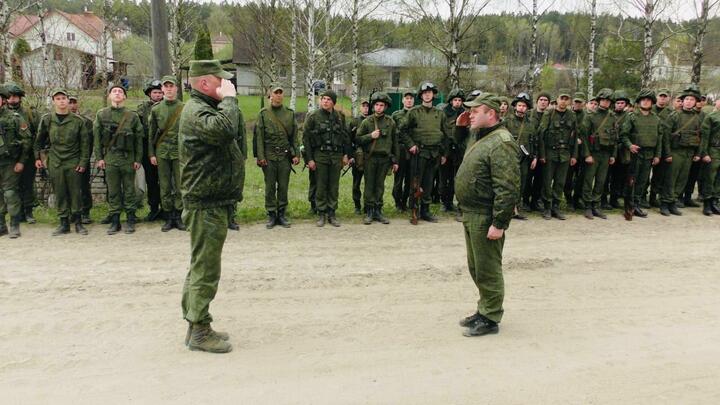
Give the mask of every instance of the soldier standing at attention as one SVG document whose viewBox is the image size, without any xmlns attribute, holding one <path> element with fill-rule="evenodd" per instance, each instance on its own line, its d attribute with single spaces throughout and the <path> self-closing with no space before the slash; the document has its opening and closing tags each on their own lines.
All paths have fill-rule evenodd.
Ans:
<svg viewBox="0 0 720 405">
<path fill-rule="evenodd" d="M 13 110 L 4 107 L 9 94 L 4 86 L 0 85 L 0 124 L 0 194 L 0 203 L 0 237 L 9 233 L 9 238 L 15 239 L 21 236 L 20 229 L 20 216 L 22 212 L 22 202 L 20 197 L 19 188 L 20 177 L 28 154 L 31 154 L 32 146 L 30 142 L 31 136 L 28 125 L 21 115 Z M 5 219 L 6 212 L 10 217 L 10 229 L 8 230 Z"/>
<path fill-rule="evenodd" d="M 137 205 L 135 190 L 135 173 L 141 166 L 143 148 L 142 143 L 145 138 L 140 120 L 136 113 L 127 109 L 124 105 L 127 96 L 125 88 L 118 84 L 108 87 L 109 100 L 111 105 L 98 111 L 93 126 L 95 153 L 97 167 L 105 170 L 108 193 L 109 214 L 111 218 L 111 224 L 107 231 L 109 235 L 115 234 L 121 230 L 120 219 L 120 213 L 124 210 L 127 217 L 125 233 L 134 233 L 136 220 L 135 213 Z"/>
<path fill-rule="evenodd" d="M 81 224 L 91 224 L 92 222 L 90 215 L 91 210 L 93 205 L 91 177 L 92 169 L 89 158 L 84 172 L 81 173 L 82 206 L 81 219 Z M 91 119 L 81 114 L 79 110 L 79 101 L 77 96 L 73 95 L 68 96 L 70 112 L 79 116 L 84 122 L 88 135 L 87 139 L 89 155 L 91 155 L 94 148 L 92 130 L 93 123 Z"/>
<path fill-rule="evenodd" d="M 532 108 L 532 102 L 528 94 L 524 93 L 520 93 L 515 97 L 511 103 L 513 111 L 509 116 L 504 119 L 505 126 L 512 135 L 518 144 L 520 151 L 519 157 L 520 173 L 520 197 L 518 201 L 518 211 L 514 218 L 523 220 L 527 218 L 520 212 L 529 210 L 529 207 L 523 205 L 523 199 L 528 191 L 529 173 L 537 166 L 537 138 L 536 134 L 537 128 L 536 124 L 528 113 Z"/>
<path fill-rule="evenodd" d="M 617 151 L 618 135 L 615 113 L 611 110 L 613 90 L 608 88 L 603 88 L 597 93 L 598 107 L 595 113 L 587 114 L 580 126 L 580 135 L 583 140 L 582 147 L 584 151 L 585 168 L 583 182 L 583 199 L 585 206 L 584 216 L 591 221 L 595 216 L 606 220 L 607 216 L 601 211 L 600 200 L 605 185 L 609 167 L 615 164 Z"/>
<path fill-rule="evenodd" d="M 403 142 L 409 136 L 407 133 L 407 113 L 413 108 L 415 100 L 415 94 L 410 91 L 406 91 L 403 95 L 402 103 L 403 108 L 396 111 L 391 116 L 395 120 L 398 138 L 399 156 L 397 156 L 399 168 L 394 177 L 392 193 L 394 200 L 396 209 L 401 212 L 407 211 L 408 200 L 410 193 L 411 182 L 410 169 L 410 158 L 407 146 Z"/>
<path fill-rule="evenodd" d="M 598 105 L 598 101 L 596 96 L 591 95 L 588 100 L 586 104 L 586 113 L 594 113 L 597 109 Z"/>
<path fill-rule="evenodd" d="M 665 177 L 669 171 L 669 164 L 666 160 L 666 152 L 665 148 L 669 141 L 667 138 L 668 134 L 666 130 L 668 123 L 667 119 L 672 111 L 669 107 L 670 99 L 670 91 L 665 88 L 660 88 L 657 93 L 657 99 L 656 103 L 653 107 L 653 111 L 661 120 L 662 124 L 665 128 L 662 132 L 662 158 L 660 163 L 652 167 L 652 177 L 650 187 L 649 199 L 647 205 L 644 205 L 644 198 L 640 203 L 642 208 L 659 207 L 659 196 L 662 195 L 662 188 L 665 182 Z"/>
<path fill-rule="evenodd" d="M 608 174 L 607 185 L 605 193 L 607 197 L 609 193 L 609 202 L 603 208 L 607 209 L 614 208 L 612 209 L 621 208 L 618 199 L 623 196 L 627 177 L 627 171 L 630 159 L 630 153 L 620 141 L 618 136 L 617 160 L 615 164 L 610 167 Z M 614 109 L 617 129 L 621 128 L 623 123 L 627 116 L 627 109 L 630 102 L 629 96 L 625 90 L 615 90 L 613 94 Z M 604 204 L 607 198 L 601 197 Z"/>
<path fill-rule="evenodd" d="M 38 205 L 35 180 L 36 172 L 33 153 L 24 155 L 23 169 L 20 175 L 19 191 L 23 209 L 20 214 L 20 221 L 33 225 L 36 221 L 33 215 L 33 209 Z M 15 83 L 6 83 L 5 88 L 8 95 L 5 106 L 12 112 L 19 114 L 28 127 L 31 138 L 30 148 L 32 149 L 37 133 L 40 115 L 32 108 L 21 105 L 26 94 L 21 86 Z"/>
<path fill-rule="evenodd" d="M 439 161 L 442 165 L 446 164 L 447 156 L 448 135 L 446 131 L 446 116 L 439 110 L 433 107 L 433 101 L 438 90 L 434 84 L 427 82 L 421 84 L 418 91 L 422 104 L 413 108 L 408 112 L 407 123 L 407 130 L 408 136 L 404 142 L 413 156 L 411 159 L 418 159 L 416 171 L 410 175 L 419 177 L 419 184 L 423 191 L 419 218 L 429 222 L 437 222 L 438 220 L 430 211 L 431 197 L 433 193 L 433 184 Z M 416 201 L 412 197 L 411 202 L 411 208 L 415 207 Z"/>
<path fill-rule="evenodd" d="M 531 181 L 529 187 L 529 191 L 530 195 L 529 199 L 530 203 L 530 208 L 533 210 L 544 211 L 544 206 L 542 200 L 542 192 L 544 180 L 543 171 L 545 166 L 540 160 L 533 171 L 531 171 Z M 537 126 L 536 130 L 538 130 L 544 113 L 548 107 L 552 97 L 550 93 L 545 91 L 541 91 L 536 98 L 535 108 L 529 112 L 529 116 Z M 538 149 L 539 147 L 540 134 L 538 131 Z"/>
<path fill-rule="evenodd" d="M 564 190 L 565 198 L 569 208 L 573 210 L 583 208 L 582 193 L 582 186 L 584 175 L 585 166 L 584 159 L 584 148 L 582 144 L 583 140 L 578 133 L 577 141 L 578 145 L 578 161 L 576 165 L 570 168 L 567 177 Z M 579 128 L 586 114 L 585 105 L 585 94 L 581 92 L 575 92 L 573 99 L 573 104 L 572 109 L 576 116 L 576 123 Z"/>
<path fill-rule="evenodd" d="M 518 163 L 519 148 L 512 136 L 504 127 L 500 119 L 500 103 L 496 96 L 484 93 L 464 105 L 470 109 L 470 127 L 477 132 L 478 140 L 469 146 L 456 176 L 456 190 L 458 201 L 463 213 L 463 222 L 469 271 L 480 294 L 476 312 L 460 321 L 461 326 L 467 328 L 463 334 L 467 337 L 498 333 L 498 325 L 503 315 L 504 285 L 502 270 L 502 256 L 505 238 L 504 232 L 509 226 L 514 208 L 519 198 L 520 174 Z"/>
<path fill-rule="evenodd" d="M 37 137 L 34 145 L 35 167 L 39 169 L 45 168 L 45 163 L 41 160 L 40 151 L 45 145 L 49 146 L 47 165 L 56 196 L 58 216 L 60 220 L 60 226 L 51 234 L 55 236 L 70 233 L 70 222 L 74 222 L 76 233 L 84 235 L 88 233 L 81 222 L 82 204 L 82 176 L 88 165 L 90 153 L 89 133 L 84 120 L 77 115 L 70 112 L 67 92 L 63 89 L 53 90 L 51 95 L 54 108 L 54 112 L 46 114 L 41 118 Z"/>
<path fill-rule="evenodd" d="M 465 94 L 462 89 L 454 89 L 448 93 L 448 103 L 442 106 L 437 106 L 442 110 L 446 116 L 446 127 L 445 132 L 448 137 L 448 158 L 447 163 L 439 167 L 439 192 L 442 205 L 441 210 L 445 212 L 450 212 L 454 211 L 454 185 L 455 175 L 462 161 L 462 150 L 455 141 L 454 134 L 457 117 L 464 111 L 463 105 Z"/>
<path fill-rule="evenodd" d="M 180 120 L 179 137 L 179 155 L 181 175 L 181 191 L 184 205 L 183 218 L 190 232 L 191 254 L 190 266 L 183 289 L 182 302 L 183 318 L 189 323 L 185 343 L 189 349 L 220 353 L 226 353 L 232 350 L 228 334 L 214 331 L 211 326 L 213 319 L 209 312 L 209 307 L 217 292 L 221 271 L 221 258 L 223 246 L 227 235 L 229 218 L 236 202 L 242 200 L 242 191 L 244 176 L 244 158 L 242 150 L 238 143 L 240 116 L 235 88 L 229 80 L 233 75 L 224 71 L 218 60 L 195 60 L 190 62 L 189 74 L 191 87 L 190 99 L 183 109 Z"/>
<path fill-rule="evenodd" d="M 561 89 L 558 96 L 556 107 L 545 111 L 539 128 L 540 150 L 540 161 L 545 165 L 543 195 L 544 205 L 543 218 L 549 220 L 553 217 L 565 221 L 565 216 L 560 210 L 560 203 L 563 193 L 563 189 L 569 167 L 574 166 L 577 161 L 578 145 L 576 139 L 576 127 L 575 114 L 568 109 L 570 97 L 568 89 Z"/>
<path fill-rule="evenodd" d="M 282 87 L 275 85 L 269 91 L 270 107 L 262 109 L 259 113 L 255 129 L 257 165 L 261 167 L 264 175 L 265 185 L 265 206 L 268 218 L 266 228 L 270 229 L 277 225 L 288 228 L 290 224 L 286 217 L 286 210 L 288 203 L 288 190 L 291 170 L 291 166 L 299 163 L 298 149 L 296 143 L 298 129 L 294 111 L 283 105 L 284 91 Z"/>
<path fill-rule="evenodd" d="M 335 214 L 338 204 L 339 183 L 341 168 L 348 163 L 348 156 L 350 149 L 350 140 L 344 115 L 334 109 L 337 99 L 336 93 L 332 90 L 327 90 L 320 94 L 320 108 L 307 115 L 304 125 L 303 134 L 305 138 L 304 144 L 308 158 L 307 164 L 309 169 L 316 172 L 317 189 L 316 194 L 316 201 L 318 212 L 317 226 L 321 227 L 325 225 L 326 220 L 335 227 L 341 226 Z"/>
<path fill-rule="evenodd" d="M 152 107 L 148 121 L 147 149 L 150 163 L 157 168 L 160 187 L 161 203 L 166 222 L 161 228 L 161 232 L 167 232 L 174 228 L 182 231 L 187 230 L 181 218 L 183 206 L 180 191 L 181 180 L 180 176 L 178 150 L 178 141 L 179 119 L 185 104 L 177 99 L 177 82 L 174 76 L 164 76 L 161 81 L 162 85 L 163 99 Z"/>
<path fill-rule="evenodd" d="M 643 218 L 647 217 L 647 213 L 643 211 L 640 202 L 644 197 L 645 190 L 649 180 L 651 167 L 655 166 L 660 163 L 664 127 L 662 121 L 652 110 L 653 105 L 656 101 L 654 90 L 642 89 L 636 97 L 636 103 L 637 107 L 634 112 L 628 115 L 621 128 L 620 138 L 622 143 L 631 153 L 631 158 L 626 181 L 626 189 L 624 197 L 625 203 L 625 219 L 629 221 L 635 216 Z"/>
<path fill-rule="evenodd" d="M 364 164 L 364 158 L 362 149 L 356 141 L 357 131 L 361 124 L 369 115 L 370 106 L 368 100 L 362 99 L 360 106 L 360 115 L 351 120 L 349 131 L 351 145 L 353 156 L 351 160 L 352 168 L 351 167 L 353 181 L 352 182 L 352 196 L 355 208 L 355 215 L 362 215 L 362 208 L 361 204 L 362 198 L 361 184 L 363 176 Z"/>
<path fill-rule="evenodd" d="M 716 214 L 720 216 L 720 207 L 719 203 L 720 197 L 720 112 L 716 109 L 707 115 L 703 121 L 701 132 L 701 144 L 700 155 L 704 164 L 702 175 L 703 176 L 704 190 L 703 198 L 704 198 L 703 214 L 708 215 Z M 716 105 L 720 103 L 716 100 Z"/>
<path fill-rule="evenodd" d="M 150 211 L 144 220 L 149 222 L 158 220 L 164 215 L 161 211 L 161 194 L 159 182 L 159 170 L 158 166 L 151 163 L 148 149 L 151 139 L 145 139 L 149 133 L 149 120 L 152 107 L 163 99 L 163 95 L 162 84 L 160 80 L 151 80 L 145 84 L 144 93 L 148 98 L 139 105 L 137 109 L 137 113 L 143 126 L 143 155 L 142 163 L 145 173 L 145 178 L 147 186 L 147 198 Z M 138 207 L 143 204 L 139 200 Z"/>
<path fill-rule="evenodd" d="M 373 114 L 362 122 L 357 132 L 356 142 L 364 149 L 365 163 L 364 169 L 365 177 L 364 203 L 366 212 L 365 213 L 364 224 L 368 225 L 375 221 L 385 224 L 390 222 L 383 216 L 383 199 L 385 178 L 391 164 L 393 173 L 397 172 L 398 166 L 396 157 L 399 152 L 397 138 L 397 130 L 394 120 L 390 117 L 385 115 L 385 111 L 391 107 L 391 98 L 385 93 L 377 92 L 372 95 L 370 102 L 373 109 Z"/>
</svg>

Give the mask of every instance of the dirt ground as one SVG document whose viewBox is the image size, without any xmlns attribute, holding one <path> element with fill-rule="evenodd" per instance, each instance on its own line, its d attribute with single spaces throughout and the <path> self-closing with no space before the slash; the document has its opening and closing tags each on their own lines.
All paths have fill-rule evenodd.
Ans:
<svg viewBox="0 0 720 405">
<path fill-rule="evenodd" d="M 91 235 L 50 238 L 50 226 L 24 226 L 21 240 L 0 239 L 0 391 L 3 404 L 105 404 L 138 403 L 208 404 L 212 403 L 385 404 L 600 404 L 717 403 L 720 399 L 720 290 L 720 217 L 705 218 L 696 209 L 681 218 L 655 215 L 627 223 L 617 214 L 605 221 L 572 216 L 568 221 L 513 221 L 505 248 L 506 311 L 499 335 L 465 339 L 456 321 L 474 310 L 477 293 L 467 273 L 462 226 L 451 220 L 414 227 L 397 219 L 390 226 L 349 224 L 337 229 L 318 229 L 310 222 L 268 232 L 260 223 L 230 234 L 225 247 L 220 291 L 211 308 L 217 329 L 229 332 L 235 350 L 227 356 L 190 352 L 182 345 L 186 326 L 179 313 L 180 292 L 189 261 L 189 236 L 181 232 L 160 233 L 159 225 L 141 225 L 136 235 L 105 236 L 103 226 L 91 226 Z"/>
</svg>

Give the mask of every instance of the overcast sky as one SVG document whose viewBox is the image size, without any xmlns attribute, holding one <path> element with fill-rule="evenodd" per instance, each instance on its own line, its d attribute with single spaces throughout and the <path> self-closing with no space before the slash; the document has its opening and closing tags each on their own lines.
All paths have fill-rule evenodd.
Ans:
<svg viewBox="0 0 720 405">
<path fill-rule="evenodd" d="M 664 8 L 663 17 L 675 20 L 688 20 L 697 18 L 697 14 L 695 4 L 701 0 L 657 0 L 663 4 L 668 3 Z M 640 16 L 641 12 L 636 5 L 639 2 L 644 2 L 644 0 L 597 0 L 598 13 L 605 13 Z M 550 5 L 549 9 L 561 12 L 576 11 L 590 12 L 589 0 L 537 0 L 542 11 Z M 503 12 L 525 12 L 524 5 L 529 8 L 532 4 L 531 0 L 489 0 L 490 4 L 484 9 L 484 14 L 495 14 Z M 446 2 L 442 0 L 435 2 L 443 15 L 443 8 L 448 8 L 440 6 Z M 230 0 L 231 3 L 243 4 L 250 0 Z M 221 3 L 223 0 L 197 0 L 201 2 L 212 2 Z M 479 2 L 487 0 L 475 0 Z"/>
</svg>

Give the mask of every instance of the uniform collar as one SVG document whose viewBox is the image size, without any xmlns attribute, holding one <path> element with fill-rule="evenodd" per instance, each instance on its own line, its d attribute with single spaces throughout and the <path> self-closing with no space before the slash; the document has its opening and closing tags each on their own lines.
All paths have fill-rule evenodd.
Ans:
<svg viewBox="0 0 720 405">
<path fill-rule="evenodd" d="M 217 108 L 217 105 L 221 102 L 217 100 L 194 89 L 192 90 L 191 91 L 191 97 L 197 98 L 213 107 L 213 108 Z"/>
</svg>

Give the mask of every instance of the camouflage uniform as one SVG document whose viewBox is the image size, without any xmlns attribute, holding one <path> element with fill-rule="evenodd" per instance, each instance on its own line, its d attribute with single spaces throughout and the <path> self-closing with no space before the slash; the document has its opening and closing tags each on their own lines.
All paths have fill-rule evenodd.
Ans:
<svg viewBox="0 0 720 405">
<path fill-rule="evenodd" d="M 447 99 L 448 103 L 436 107 L 444 113 L 446 117 L 445 124 L 446 125 L 445 132 L 448 137 L 447 143 L 448 153 L 446 164 L 439 167 L 439 192 L 444 211 L 452 211 L 454 202 L 454 181 L 456 173 L 462 161 L 463 151 L 460 146 L 456 143 L 453 135 L 455 130 L 457 117 L 465 110 L 462 106 L 456 109 L 451 105 L 454 98 L 464 98 L 465 94 L 461 89 L 454 89 L 448 93 Z"/>
<path fill-rule="evenodd" d="M 703 176 L 705 188 L 703 196 L 704 198 L 704 214 L 708 212 L 720 215 L 720 206 L 718 205 L 720 198 L 720 111 L 714 111 L 706 116 L 702 125 L 700 154 L 701 158 L 710 157 L 711 163 L 705 163 L 703 169 Z"/>
<path fill-rule="evenodd" d="M 17 163 L 24 163 L 31 159 L 26 158 L 31 154 L 31 135 L 28 125 L 20 114 L 8 109 L 0 108 L 0 190 L 1 194 L 0 217 L 0 236 L 5 235 L 8 231 L 5 220 L 5 214 L 9 213 L 11 225 L 11 238 L 20 237 L 19 226 L 19 219 L 23 209 L 19 191 L 20 173 L 16 173 L 14 169 Z"/>
<path fill-rule="evenodd" d="M 553 108 L 545 111 L 539 129 L 540 159 L 545 159 L 543 197 L 546 215 L 553 211 L 559 218 L 563 218 L 559 213 L 560 201 L 563 195 L 563 190 L 571 158 L 577 158 L 578 146 L 576 139 L 576 126 L 575 115 L 569 108 L 562 112 Z"/>
<path fill-rule="evenodd" d="M 403 108 L 394 112 L 392 116 L 396 124 L 398 135 L 398 141 L 399 155 L 397 156 L 399 168 L 394 177 L 392 193 L 396 208 L 401 211 L 406 210 L 410 193 L 411 175 L 409 168 L 410 157 L 407 149 L 409 148 L 404 144 L 404 140 L 408 137 L 407 130 L 407 113 L 411 110 Z"/>
<path fill-rule="evenodd" d="M 353 181 L 352 182 L 352 196 L 355 208 L 355 212 L 359 214 L 361 210 L 361 203 L 362 197 L 361 184 L 363 176 L 363 162 L 362 149 L 356 140 L 357 132 L 361 124 L 369 115 L 360 115 L 351 120 L 349 128 L 349 133 L 351 145 L 351 148 L 354 154 L 355 162 L 351 169 Z M 360 104 L 367 104 L 367 100 L 363 100 Z"/>
<path fill-rule="evenodd" d="M 147 148 L 149 158 L 155 157 L 157 161 L 157 169 L 160 188 L 161 206 L 166 216 L 173 220 L 178 221 L 178 228 L 185 228 L 179 220 L 183 208 L 180 190 L 181 177 L 180 177 L 178 147 L 178 133 L 180 122 L 180 115 L 184 107 L 184 102 L 177 100 L 162 100 L 153 106 L 148 119 Z"/>
</svg>

